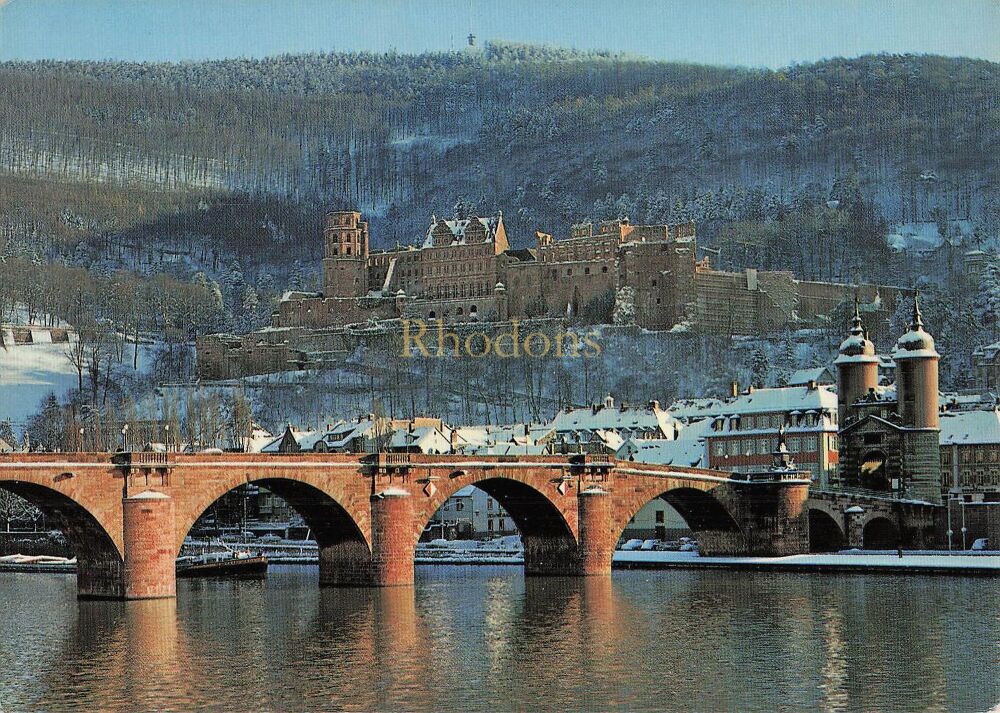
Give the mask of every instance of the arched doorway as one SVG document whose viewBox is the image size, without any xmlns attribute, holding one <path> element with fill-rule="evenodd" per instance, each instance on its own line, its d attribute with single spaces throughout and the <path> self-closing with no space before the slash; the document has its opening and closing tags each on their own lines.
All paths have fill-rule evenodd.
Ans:
<svg viewBox="0 0 1000 713">
<path fill-rule="evenodd" d="M 809 523 L 809 552 L 836 552 L 846 547 L 846 540 L 842 528 L 832 516 L 823 510 L 813 508 L 808 511 Z"/>
<path fill-rule="evenodd" d="M 866 523 L 863 529 L 863 549 L 884 550 L 894 549 L 900 544 L 899 531 L 895 523 L 887 517 L 874 517 Z"/>
<path fill-rule="evenodd" d="M 882 450 L 873 450 L 866 453 L 861 460 L 860 471 L 861 486 L 866 489 L 880 491 L 890 491 L 890 484 L 887 472 L 887 456 Z"/>
</svg>

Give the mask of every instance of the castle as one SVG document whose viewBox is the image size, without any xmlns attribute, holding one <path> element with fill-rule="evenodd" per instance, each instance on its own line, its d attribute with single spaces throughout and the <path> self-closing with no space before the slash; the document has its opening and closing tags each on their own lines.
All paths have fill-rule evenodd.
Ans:
<svg viewBox="0 0 1000 713">
<path fill-rule="evenodd" d="M 748 335 L 772 332 L 783 327 L 815 326 L 829 322 L 832 312 L 856 294 L 862 299 L 874 331 L 883 336 L 903 289 L 871 285 L 855 285 L 797 280 L 791 272 L 748 269 L 738 273 L 713 269 L 707 256 L 699 258 L 694 222 L 671 225 L 634 225 L 626 218 L 574 225 L 565 239 L 538 231 L 533 249 L 512 249 L 501 212 L 491 217 L 432 218 L 420 244 L 379 251 L 370 250 L 368 224 L 356 210 L 327 212 L 324 226 L 323 289 L 321 293 L 289 292 L 282 297 L 270 329 L 244 336 L 214 335 L 198 340 L 199 374 L 204 378 L 223 378 L 275 371 L 316 363 L 315 353 L 329 354 L 350 348 L 337 330 L 351 324 L 404 319 L 439 320 L 444 323 L 495 322 L 521 318 L 570 318 L 593 323 L 610 322 L 616 303 L 640 328 Z"/>
</svg>

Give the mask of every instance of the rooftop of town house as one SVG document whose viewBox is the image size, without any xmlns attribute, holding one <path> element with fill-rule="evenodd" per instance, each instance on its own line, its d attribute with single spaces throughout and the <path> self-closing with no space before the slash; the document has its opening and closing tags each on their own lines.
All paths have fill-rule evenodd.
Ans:
<svg viewBox="0 0 1000 713">
<path fill-rule="evenodd" d="M 813 389 L 807 385 L 766 388 L 752 388 L 731 399 L 721 402 L 719 407 L 709 415 L 718 416 L 743 415 L 765 413 L 786 413 L 793 412 L 806 413 L 837 412 L 837 400 L 836 389 L 830 385 L 817 384 Z"/>
<path fill-rule="evenodd" d="M 993 444 L 1000 445 L 1000 412 L 995 408 L 988 409 L 948 412 L 941 414 L 939 441 L 942 446 L 953 445 L 982 445 Z"/>
<path fill-rule="evenodd" d="M 818 366 L 796 370 L 790 375 L 787 382 L 786 386 L 805 386 L 812 382 L 818 384 L 829 385 L 835 383 L 835 379 L 828 368 L 824 366 Z"/>
<path fill-rule="evenodd" d="M 549 425 L 556 433 L 579 432 L 592 432 L 605 430 L 638 432 L 647 431 L 658 431 L 665 437 L 671 437 L 674 431 L 675 419 L 670 413 L 661 409 L 658 402 L 654 401 L 639 405 L 631 406 L 624 402 L 617 406 L 613 397 L 609 394 L 602 403 L 580 408 L 568 408 L 556 414 Z"/>
<path fill-rule="evenodd" d="M 616 457 L 622 460 L 628 460 L 643 463 L 689 467 L 707 467 L 705 440 L 706 436 L 711 430 L 711 419 L 702 419 L 683 427 L 677 439 L 629 439 L 617 450 Z"/>
</svg>

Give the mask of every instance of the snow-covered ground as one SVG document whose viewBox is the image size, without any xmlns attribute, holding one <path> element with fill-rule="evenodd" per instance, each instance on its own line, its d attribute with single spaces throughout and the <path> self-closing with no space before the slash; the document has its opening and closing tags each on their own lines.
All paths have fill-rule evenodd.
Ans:
<svg viewBox="0 0 1000 713">
<path fill-rule="evenodd" d="M 629 565 L 740 568 L 813 571 L 920 570 L 931 572 L 953 571 L 957 573 L 968 572 L 1000 574 L 1000 553 L 981 554 L 905 553 L 903 557 L 890 553 L 872 553 L 854 552 L 792 555 L 783 557 L 703 557 L 694 552 L 650 551 L 615 551 L 613 559 L 615 563 Z"/>
<path fill-rule="evenodd" d="M 72 344 L 46 342 L 47 332 L 39 329 L 34 335 L 35 343 L 0 347 L 0 421 L 10 420 L 17 431 L 37 410 L 44 398 L 52 391 L 60 400 L 71 390 L 78 387 L 78 375 L 66 355 Z M 139 344 L 139 370 L 144 373 L 149 369 L 158 344 Z M 131 369 L 131 344 L 126 351 L 126 368 Z M 71 332 L 70 339 L 76 339 Z"/>
<path fill-rule="evenodd" d="M 60 397 L 77 386 L 78 376 L 66 356 L 68 344 L 54 344 L 50 342 L 0 348 L 0 421 L 9 420 L 16 424 L 23 424 L 37 409 L 41 401 L 50 391 Z"/>
</svg>

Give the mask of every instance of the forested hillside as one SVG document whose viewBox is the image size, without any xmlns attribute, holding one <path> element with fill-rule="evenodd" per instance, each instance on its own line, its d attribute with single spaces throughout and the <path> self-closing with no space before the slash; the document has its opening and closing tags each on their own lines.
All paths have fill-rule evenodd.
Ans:
<svg viewBox="0 0 1000 713">
<path fill-rule="evenodd" d="M 958 261 L 891 252 L 882 238 L 891 222 L 970 220 L 977 246 L 1000 238 L 1000 65 L 969 59 L 886 55 L 838 59 L 772 71 L 655 62 L 631 57 L 494 43 L 481 51 L 429 55 L 322 54 L 190 63 L 50 62 L 0 64 L 0 255 L 6 286 L 0 289 L 0 309 L 10 314 L 15 302 L 68 319 L 115 319 L 113 283 L 159 276 L 159 288 L 175 290 L 130 327 L 172 332 L 182 338 L 216 329 L 242 330 L 264 323 L 283 288 L 315 286 L 322 210 L 355 205 L 371 218 L 375 246 L 418 241 L 432 214 L 448 214 L 459 200 L 476 212 L 503 210 L 514 246 L 529 245 L 536 228 L 559 235 L 578 220 L 626 215 L 639 222 L 698 220 L 699 239 L 719 266 L 788 269 L 805 278 L 937 284 L 945 305 Z M 57 288 L 69 278 L 79 289 L 71 305 Z M 972 295 L 964 323 L 976 323 Z"/>
<path fill-rule="evenodd" d="M 862 192 L 891 221 L 927 220 L 936 206 L 956 215 L 996 217 L 997 142 L 1000 135 L 1000 66 L 988 62 L 927 56 L 873 56 L 792 67 L 779 71 L 715 68 L 495 44 L 481 52 L 413 56 L 336 54 L 172 64 L 46 62 L 0 64 L 0 168 L 8 174 L 127 182 L 162 189 L 193 188 L 270 194 L 323 204 L 342 200 L 384 218 L 386 240 L 408 239 L 431 211 L 448 209 L 460 195 L 485 210 L 503 206 L 518 236 L 540 227 L 556 232 L 586 214 L 624 212 L 641 221 L 686 217 L 724 220 L 773 217 L 783 205 L 827 195 L 835 178 L 857 175 Z"/>
</svg>

